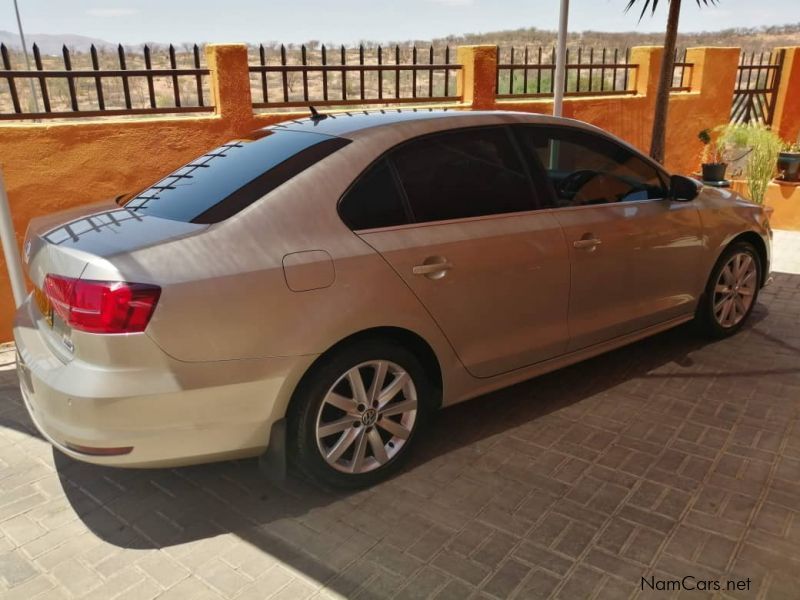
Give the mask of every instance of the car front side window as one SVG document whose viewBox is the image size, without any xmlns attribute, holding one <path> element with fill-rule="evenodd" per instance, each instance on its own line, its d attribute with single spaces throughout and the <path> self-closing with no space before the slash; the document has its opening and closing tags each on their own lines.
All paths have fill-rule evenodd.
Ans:
<svg viewBox="0 0 800 600">
<path fill-rule="evenodd" d="M 556 126 L 531 126 L 518 128 L 522 146 L 529 157 L 538 162 L 545 173 L 557 206 L 580 206 L 664 198 L 667 194 L 659 171 L 651 164 L 625 147 L 599 135 L 573 128 Z"/>
</svg>

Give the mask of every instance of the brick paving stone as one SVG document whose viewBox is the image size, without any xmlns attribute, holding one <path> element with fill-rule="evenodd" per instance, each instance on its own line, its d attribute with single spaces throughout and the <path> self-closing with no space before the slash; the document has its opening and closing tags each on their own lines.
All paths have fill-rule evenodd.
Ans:
<svg viewBox="0 0 800 600">
<path fill-rule="evenodd" d="M 462 600 L 469 597 L 474 590 L 474 588 L 458 580 L 454 580 L 450 582 L 433 596 L 434 600 Z"/>
<path fill-rule="evenodd" d="M 162 470 L 118 470 L 77 463 L 52 450 L 34 429 L 21 402 L 10 348 L 0 349 L 0 596 L 5 600 L 43 598 L 210 599 L 317 598 L 531 598 L 704 598 L 706 593 L 650 592 L 641 588 L 641 577 L 679 578 L 686 574 L 717 579 L 751 579 L 751 590 L 720 594 L 713 600 L 795 598 L 800 587 L 800 377 L 800 254 L 791 257 L 782 247 L 800 246 L 800 234 L 776 233 L 776 265 L 784 270 L 762 294 L 751 323 L 734 338 L 709 344 L 684 327 L 442 412 L 408 468 L 389 482 L 352 494 L 333 493 L 292 477 L 279 487 L 262 479 L 254 460 Z"/>
<path fill-rule="evenodd" d="M 37 575 L 40 571 L 26 560 L 19 551 L 11 551 L 0 555 L 0 578 L 9 589 Z"/>
<path fill-rule="evenodd" d="M 509 598 L 525 578 L 529 571 L 529 567 L 521 562 L 511 559 L 499 566 L 492 576 L 483 587 L 484 592 L 502 599 Z"/>
<path fill-rule="evenodd" d="M 413 600 L 429 598 L 449 582 L 450 578 L 441 571 L 431 567 L 426 567 L 416 573 L 414 577 L 405 582 L 405 585 L 396 596 L 397 600 Z"/>
</svg>

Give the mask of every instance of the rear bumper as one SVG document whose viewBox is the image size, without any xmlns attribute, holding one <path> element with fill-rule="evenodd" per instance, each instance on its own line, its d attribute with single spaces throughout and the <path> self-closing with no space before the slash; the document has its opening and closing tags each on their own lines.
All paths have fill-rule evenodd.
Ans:
<svg viewBox="0 0 800 600">
<path fill-rule="evenodd" d="M 74 359 L 64 363 L 53 353 L 38 326 L 36 309 L 27 300 L 17 313 L 14 329 L 20 387 L 26 407 L 39 431 L 59 450 L 76 459 L 97 464 L 131 467 L 157 467 L 174 466 L 258 455 L 268 446 L 271 425 L 283 417 L 296 382 L 315 357 L 276 358 L 205 363 L 185 363 L 169 358 L 143 334 L 134 334 L 152 354 L 145 365 L 120 367 L 100 366 Z M 99 449 L 132 448 L 128 453 L 110 456 L 92 455 L 75 451 L 76 446 Z"/>
</svg>

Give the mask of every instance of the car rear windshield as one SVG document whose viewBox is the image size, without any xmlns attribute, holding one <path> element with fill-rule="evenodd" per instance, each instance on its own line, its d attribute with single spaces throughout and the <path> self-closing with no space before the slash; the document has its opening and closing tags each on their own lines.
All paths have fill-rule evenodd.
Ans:
<svg viewBox="0 0 800 600">
<path fill-rule="evenodd" d="M 307 168 L 349 143 L 346 139 L 314 133 L 271 129 L 259 131 L 248 138 L 227 143 L 197 158 L 133 197 L 124 204 L 126 209 L 158 217 L 188 222 L 208 224 L 218 222 L 232 216 Z"/>
</svg>

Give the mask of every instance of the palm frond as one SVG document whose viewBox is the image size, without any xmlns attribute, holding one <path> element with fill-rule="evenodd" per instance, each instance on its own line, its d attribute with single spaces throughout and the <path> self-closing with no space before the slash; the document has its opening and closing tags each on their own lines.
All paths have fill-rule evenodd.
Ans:
<svg viewBox="0 0 800 600">
<path fill-rule="evenodd" d="M 651 15 L 655 14 L 659 1 L 659 0 L 641 0 L 643 7 L 639 19 L 640 22 L 650 8 Z M 713 5 L 717 5 L 720 0 L 696 0 L 698 7 Z M 635 5 L 640 1 L 638 0 L 629 0 L 624 10 L 626 13 Z"/>
</svg>

